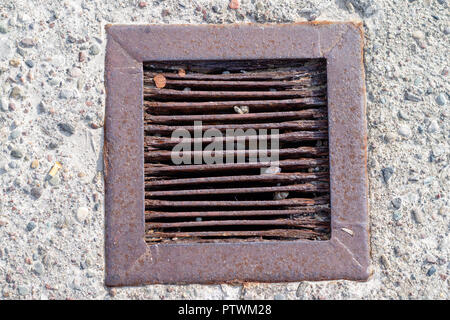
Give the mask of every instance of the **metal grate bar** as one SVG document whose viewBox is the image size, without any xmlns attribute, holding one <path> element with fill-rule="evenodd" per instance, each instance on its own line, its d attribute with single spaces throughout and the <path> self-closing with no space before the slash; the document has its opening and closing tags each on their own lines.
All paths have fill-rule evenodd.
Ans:
<svg viewBox="0 0 450 320">
<path fill-rule="evenodd" d="M 269 216 L 292 215 L 309 215 L 321 212 L 330 212 L 330 208 L 310 207 L 303 207 L 301 208 L 285 210 L 251 210 L 229 211 L 198 211 L 176 212 L 147 211 L 146 215 L 146 219 L 151 220 L 157 218 L 173 218 L 196 217 L 230 217 L 234 216 L 238 217 L 253 216 Z"/>
<path fill-rule="evenodd" d="M 322 97 L 308 97 L 306 98 L 275 100 L 257 100 L 221 101 L 191 102 L 170 102 L 148 101 L 143 101 L 148 113 L 155 114 L 159 114 L 170 113 L 174 111 L 180 111 L 184 113 L 188 113 L 196 111 L 201 112 L 228 111 L 233 112 L 233 107 L 237 105 L 247 105 L 251 110 L 255 110 L 259 111 L 264 110 L 268 110 L 293 108 L 302 109 L 313 106 L 326 106 L 326 100 Z"/>
<path fill-rule="evenodd" d="M 145 204 L 146 208 L 159 207 L 231 207 L 256 207 L 291 206 L 311 206 L 329 204 L 329 197 L 319 197 L 317 198 L 292 198 L 280 200 L 269 200 L 247 201 L 177 201 L 172 201 L 148 199 L 145 200 Z"/>
<path fill-rule="evenodd" d="M 216 121 L 231 122 L 235 121 L 239 122 L 246 121 L 288 120 L 326 117 L 326 108 L 318 108 L 316 109 L 311 109 L 298 111 L 278 112 L 263 113 L 243 114 L 231 114 L 197 115 L 165 116 L 155 116 L 147 114 L 144 117 L 145 123 L 153 123 L 170 124 L 183 122 L 204 121 Z"/>
<path fill-rule="evenodd" d="M 146 177 L 146 188 L 154 187 L 184 185 L 194 185 L 205 184 L 241 182 L 253 182 L 276 183 L 288 183 L 312 180 L 317 181 L 327 181 L 329 180 L 327 172 L 319 172 L 315 173 L 283 173 L 259 175 L 230 176 L 212 177 L 183 179 L 165 180 L 152 180 L 157 177 Z"/>
</svg>

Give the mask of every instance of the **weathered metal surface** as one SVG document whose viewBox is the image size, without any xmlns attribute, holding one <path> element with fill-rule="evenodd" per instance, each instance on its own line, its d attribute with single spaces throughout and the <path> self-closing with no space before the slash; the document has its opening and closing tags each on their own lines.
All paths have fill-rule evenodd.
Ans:
<svg viewBox="0 0 450 320">
<path fill-rule="evenodd" d="M 184 113 L 191 112 L 197 112 L 201 110 L 211 111 L 212 110 L 226 110 L 236 105 L 245 105 L 257 111 L 264 110 L 272 110 L 275 108 L 279 110 L 283 108 L 295 107 L 298 108 L 302 106 L 306 107 L 311 106 L 325 106 L 327 101 L 319 97 L 311 97 L 309 98 L 279 100 L 262 100 L 252 101 L 248 100 L 242 101 L 232 101 L 196 102 L 163 102 L 145 101 L 144 104 L 147 108 L 150 107 L 152 113 L 158 112 L 165 113 L 169 113 L 182 110 Z"/>
<path fill-rule="evenodd" d="M 324 204 L 327 204 L 329 200 L 329 197 L 323 196 L 322 197 L 312 198 L 292 198 L 280 200 L 275 200 L 265 201 L 261 200 L 255 201 L 172 201 L 174 200 L 169 201 L 148 199 L 145 200 L 145 206 L 150 208 L 155 207 L 226 207 L 256 207 L 291 206 L 301 205 L 302 206 L 312 206 Z"/>
<path fill-rule="evenodd" d="M 317 109 L 310 109 L 297 111 L 279 112 L 270 112 L 247 114 L 236 114 L 228 115 L 230 114 L 207 115 L 190 115 L 168 116 L 150 116 L 145 115 L 144 118 L 147 124 L 148 123 L 175 124 L 184 122 L 203 121 L 201 122 L 221 121 L 225 122 L 230 121 L 239 121 L 272 120 L 284 120 L 312 117 L 323 117 L 326 113 L 326 108 L 319 108 Z"/>
<path fill-rule="evenodd" d="M 226 171 L 242 170 L 266 168 L 270 167 L 273 164 L 270 162 L 248 162 L 244 163 L 236 163 L 214 164 L 192 165 L 185 165 L 173 166 L 158 164 L 144 163 L 144 169 L 146 174 L 167 174 L 185 172 Z M 292 169 L 299 168 L 324 167 L 328 167 L 329 162 L 328 159 L 322 158 L 318 159 L 312 158 L 302 158 L 304 159 L 286 160 L 282 160 L 278 162 L 278 166 L 282 169 L 288 168 Z"/>
<path fill-rule="evenodd" d="M 369 254 L 366 152 L 365 93 L 362 54 L 363 38 L 361 25 L 353 23 L 332 23 L 323 22 L 280 25 L 176 26 L 107 26 L 108 39 L 105 72 L 107 95 L 106 107 L 104 160 L 105 164 L 106 256 L 106 284 L 112 286 L 152 283 L 206 283 L 255 281 L 268 282 L 337 279 L 365 280 L 369 275 Z M 211 243 L 145 244 L 145 207 L 169 205 L 174 201 L 144 200 L 144 117 L 142 107 L 144 94 L 142 65 L 144 61 L 195 60 L 248 60 L 261 59 L 294 59 L 325 58 L 327 63 L 331 213 L 331 239 L 327 241 L 310 241 L 306 240 L 240 243 Z M 285 199 L 277 201 L 284 203 L 301 201 L 310 203 L 312 199 Z M 353 235 L 343 231 L 342 228 L 353 230 Z"/>
<path fill-rule="evenodd" d="M 219 216 L 223 217 L 230 216 L 253 216 L 276 215 L 296 215 L 316 213 L 316 212 L 321 211 L 329 212 L 331 210 L 328 208 L 322 208 L 304 207 L 294 209 L 286 210 L 256 210 L 234 211 L 199 211 L 177 212 L 168 212 L 146 211 L 146 219 L 161 217 L 161 218 L 172 217 L 181 217 L 185 216 L 194 217 L 210 217 Z"/>
</svg>

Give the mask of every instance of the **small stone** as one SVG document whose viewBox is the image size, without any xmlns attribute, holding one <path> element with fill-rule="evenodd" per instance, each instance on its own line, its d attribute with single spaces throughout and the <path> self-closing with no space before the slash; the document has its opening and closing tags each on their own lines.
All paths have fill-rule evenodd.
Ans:
<svg viewBox="0 0 450 320">
<path fill-rule="evenodd" d="M 57 142 L 53 141 L 49 143 L 48 148 L 51 150 L 57 149 L 59 145 L 58 144 Z"/>
<path fill-rule="evenodd" d="M 280 167 L 275 166 L 271 166 L 269 167 L 261 168 L 261 174 L 275 174 L 281 172 L 281 171 Z"/>
<path fill-rule="evenodd" d="M 433 275 L 436 271 L 436 268 L 433 266 L 428 270 L 426 275 L 429 277 Z"/>
<path fill-rule="evenodd" d="M 403 215 L 400 211 L 396 211 L 395 213 L 394 211 L 393 218 L 395 221 L 399 221 L 402 217 Z"/>
<path fill-rule="evenodd" d="M 36 44 L 34 40 L 30 38 L 25 38 L 20 41 L 20 46 L 24 48 L 30 48 L 35 46 Z"/>
<path fill-rule="evenodd" d="M 285 199 L 289 196 L 289 192 L 275 192 L 273 198 L 275 200 L 281 200 Z"/>
<path fill-rule="evenodd" d="M 26 55 L 26 51 L 23 49 L 19 47 L 16 49 L 16 51 L 20 56 L 25 57 Z"/>
<path fill-rule="evenodd" d="M 71 90 L 67 89 L 63 89 L 60 91 L 59 98 L 62 99 L 67 99 L 72 98 L 73 94 L 73 92 Z"/>
<path fill-rule="evenodd" d="M 385 269 L 389 269 L 389 265 L 390 267 L 388 259 L 383 255 L 380 256 L 380 261 L 382 265 L 383 265 Z"/>
<path fill-rule="evenodd" d="M 427 254 L 425 257 L 425 262 L 429 263 L 430 264 L 436 264 L 437 262 L 437 261 L 436 257 L 430 254 Z"/>
<path fill-rule="evenodd" d="M 25 63 L 29 68 L 33 68 L 34 66 L 34 62 L 31 60 L 26 60 Z"/>
<path fill-rule="evenodd" d="M 19 295 L 25 296 L 23 295 L 28 295 L 30 290 L 29 289 L 27 286 L 20 285 L 19 287 L 18 285 L 18 291 Z"/>
<path fill-rule="evenodd" d="M 450 208 L 446 206 L 444 206 L 440 208 L 438 212 L 440 215 L 445 216 L 449 215 L 450 211 Z"/>
<path fill-rule="evenodd" d="M 349 12 L 350 13 L 354 13 L 355 11 L 353 4 L 349 1 L 347 1 L 345 5 L 346 5 L 347 9 Z"/>
<path fill-rule="evenodd" d="M 26 230 L 30 232 L 31 231 L 35 229 L 36 228 L 36 224 L 32 221 L 28 223 L 26 227 Z"/>
<path fill-rule="evenodd" d="M 4 112 L 8 111 L 9 109 L 7 100 L 4 98 L 0 98 L 0 110 Z"/>
<path fill-rule="evenodd" d="M 50 185 L 55 186 L 59 185 L 60 181 L 60 178 L 59 177 L 55 175 L 56 176 L 50 177 L 52 178 L 48 180 L 50 184 Z"/>
<path fill-rule="evenodd" d="M 442 106 L 446 105 L 447 101 L 446 96 L 444 93 L 440 93 L 436 98 L 436 102 L 437 104 Z"/>
<path fill-rule="evenodd" d="M 237 0 L 230 0 L 229 4 L 229 8 L 235 10 L 239 8 L 239 1 Z"/>
<path fill-rule="evenodd" d="M 170 15 L 171 14 L 170 10 L 166 9 L 164 9 L 161 11 L 161 15 L 162 17 L 166 17 Z"/>
<path fill-rule="evenodd" d="M 398 131 L 399 134 L 404 137 L 409 137 L 411 134 L 411 128 L 410 130 L 409 126 L 404 125 L 400 127 Z"/>
<path fill-rule="evenodd" d="M 147 5 L 147 3 L 143 1 L 140 1 L 138 5 L 140 8 L 145 8 Z"/>
<path fill-rule="evenodd" d="M 44 272 L 44 268 L 42 264 L 38 262 L 36 263 L 35 264 L 33 270 L 37 275 L 42 275 Z"/>
<path fill-rule="evenodd" d="M 413 94 L 407 91 L 406 91 L 404 96 L 405 100 L 416 102 L 418 102 L 422 100 L 421 98 L 416 95 Z"/>
<path fill-rule="evenodd" d="M 39 161 L 36 159 L 34 159 L 31 163 L 30 167 L 33 169 L 34 169 L 38 168 L 39 164 Z"/>
<path fill-rule="evenodd" d="M 76 215 L 78 221 L 80 222 L 84 222 L 87 218 L 89 215 L 89 209 L 86 207 L 82 207 L 78 208 Z"/>
<path fill-rule="evenodd" d="M 80 51 L 79 54 L 79 62 L 84 62 L 86 59 L 86 55 L 84 51 Z"/>
<path fill-rule="evenodd" d="M 41 197 L 42 193 L 42 189 L 37 187 L 33 187 L 30 192 L 31 194 L 35 199 L 39 199 Z"/>
<path fill-rule="evenodd" d="M 304 12 L 308 21 L 313 21 L 317 19 L 320 15 L 320 12 L 317 10 L 306 10 L 308 11 Z"/>
<path fill-rule="evenodd" d="M 97 129 L 102 127 L 104 125 L 101 123 L 91 122 L 90 125 L 92 129 Z"/>
<path fill-rule="evenodd" d="M 405 120 L 409 120 L 409 118 L 405 111 L 401 110 L 399 110 L 398 114 L 399 118 Z"/>
<path fill-rule="evenodd" d="M 10 135 L 10 138 L 13 140 L 17 139 L 21 134 L 21 131 L 18 129 L 14 130 L 13 130 Z"/>
<path fill-rule="evenodd" d="M 417 86 L 419 86 L 420 85 L 422 81 L 421 77 L 417 77 L 414 81 L 414 85 Z"/>
<path fill-rule="evenodd" d="M 382 169 L 382 173 L 383 179 L 385 183 L 388 183 L 389 179 L 390 179 L 394 172 L 394 169 L 390 167 L 387 167 Z"/>
<path fill-rule="evenodd" d="M 179 70 L 178 68 L 178 75 L 181 77 L 185 77 L 186 75 L 186 71 L 184 69 L 180 68 Z"/>
<path fill-rule="evenodd" d="M 39 199 L 41 197 L 42 193 L 42 189 L 37 187 L 33 187 L 35 188 L 32 188 L 30 192 L 32 196 L 36 199 Z"/>
<path fill-rule="evenodd" d="M 423 217 L 423 216 L 420 210 L 418 209 L 413 209 L 412 212 L 414 220 L 417 224 L 422 224 L 424 220 Z"/>
<path fill-rule="evenodd" d="M 89 51 L 90 55 L 94 55 L 94 56 L 99 54 L 100 53 L 100 49 L 98 45 L 94 44 L 90 47 Z"/>
<path fill-rule="evenodd" d="M 6 282 L 9 283 L 13 283 L 14 281 L 12 274 L 8 273 L 7 273 L 5 277 Z"/>
<path fill-rule="evenodd" d="M 72 288 L 75 290 L 81 291 L 82 290 L 80 282 L 78 279 L 74 279 L 72 282 Z"/>
<path fill-rule="evenodd" d="M 60 123 L 59 122 L 58 127 L 60 130 L 69 134 L 72 135 L 75 133 L 75 127 L 72 125 L 68 123 Z"/>
<path fill-rule="evenodd" d="M 432 183 L 434 181 L 434 177 L 430 176 L 428 178 L 427 176 L 424 180 L 424 185 L 428 185 Z"/>
<path fill-rule="evenodd" d="M 47 109 L 45 103 L 42 101 L 38 104 L 37 109 L 38 113 L 45 113 Z"/>
<path fill-rule="evenodd" d="M 23 152 L 21 150 L 17 149 L 12 149 L 11 152 L 11 156 L 15 158 L 19 159 L 23 157 Z"/>
<path fill-rule="evenodd" d="M 412 37 L 417 40 L 421 40 L 425 39 L 425 35 L 422 31 L 418 30 L 416 30 L 412 33 Z"/>
<path fill-rule="evenodd" d="M 11 55 L 12 49 L 8 41 L 0 41 L 0 60 L 5 59 L 6 59 Z"/>
<path fill-rule="evenodd" d="M 60 82 L 59 80 L 55 78 L 50 78 L 52 79 L 49 79 L 48 83 L 52 86 L 57 86 Z"/>
<path fill-rule="evenodd" d="M 16 67 L 20 66 L 20 60 L 16 59 L 13 59 L 9 61 L 9 64 L 14 67 Z"/>
<path fill-rule="evenodd" d="M 78 40 L 76 38 L 71 35 L 68 35 L 67 40 L 69 43 L 74 43 Z"/>
<path fill-rule="evenodd" d="M 115 297 L 117 294 L 117 290 L 114 288 L 108 288 L 108 292 L 111 297 Z"/>
<path fill-rule="evenodd" d="M 96 276 L 94 275 L 96 275 L 94 271 L 91 270 L 87 270 L 86 275 L 87 278 L 92 278 Z"/>
<path fill-rule="evenodd" d="M 391 201 L 391 202 L 394 208 L 396 209 L 400 209 L 402 201 L 401 202 L 401 198 L 396 198 Z"/>
<path fill-rule="evenodd" d="M 439 130 L 439 126 L 436 120 L 434 118 L 433 121 L 432 119 L 428 128 L 428 132 L 430 133 L 434 133 L 438 131 Z"/>
<path fill-rule="evenodd" d="M 2 24 L 0 24 L 0 33 L 5 34 L 8 32 L 8 29 L 6 25 Z"/>
<path fill-rule="evenodd" d="M 11 98 L 16 99 L 16 100 L 21 98 L 21 91 L 19 87 L 13 87 L 11 91 L 10 96 Z"/>
<path fill-rule="evenodd" d="M 239 114 L 247 114 L 249 113 L 249 109 L 248 106 L 234 106 L 234 111 Z"/>
<path fill-rule="evenodd" d="M 71 68 L 70 74 L 73 78 L 77 78 L 81 76 L 82 74 L 82 72 L 80 68 L 73 68 L 72 70 Z"/>
</svg>

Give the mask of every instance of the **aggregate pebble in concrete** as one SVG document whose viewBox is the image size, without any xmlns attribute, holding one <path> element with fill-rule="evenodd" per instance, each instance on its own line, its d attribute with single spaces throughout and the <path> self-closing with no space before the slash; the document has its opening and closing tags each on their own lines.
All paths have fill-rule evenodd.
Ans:
<svg viewBox="0 0 450 320">
<path fill-rule="evenodd" d="M 448 95 L 449 10 L 447 1 L 333 0 L 239 1 L 238 9 L 231 9 L 226 1 L 186 0 L 146 1 L 117 1 L 1 0 L 0 5 L 0 237 L 0 299 L 212 299 L 449 299 L 449 179 L 449 122 Z M 364 22 L 367 101 L 369 193 L 373 274 L 369 281 L 363 283 L 344 281 L 231 285 L 162 285 L 109 289 L 104 286 L 104 231 L 102 162 L 103 120 L 105 99 L 104 80 L 105 25 L 137 23 L 281 23 L 308 20 L 355 20 Z M 62 168 L 54 178 L 47 180 L 48 173 L 56 160 L 62 164 Z M 90 215 L 80 224 L 76 213 L 79 208 L 87 208 Z M 402 198 L 400 208 L 393 208 L 391 199 Z M 8 138 L 17 127 L 21 133 L 14 140 Z M 429 255 L 437 258 L 435 264 L 424 263 Z M 12 150 L 20 150 L 21 156 L 13 159 Z M 58 141 L 57 148 L 48 148 L 50 143 Z M 30 167 L 32 160 L 38 160 L 38 167 Z M 73 127 L 61 127 L 62 122 Z M 30 222 L 33 230 L 26 231 Z"/>
</svg>

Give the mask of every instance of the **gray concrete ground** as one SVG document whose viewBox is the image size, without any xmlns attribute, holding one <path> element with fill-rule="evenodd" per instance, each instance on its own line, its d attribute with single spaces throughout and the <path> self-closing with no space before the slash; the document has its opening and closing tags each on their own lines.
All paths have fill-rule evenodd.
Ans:
<svg viewBox="0 0 450 320">
<path fill-rule="evenodd" d="M 449 8 L 447 0 L 320 0 L 316 1 L 296 0 L 277 1 L 241 0 L 238 9 L 228 9 L 228 1 L 173 0 L 147 1 L 125 0 L 114 1 L 86 0 L 1 0 L 0 8 L 0 299 L 212 299 L 449 299 L 449 293 L 449 115 Z M 104 228 L 102 162 L 102 124 L 105 96 L 103 79 L 104 75 L 105 24 L 113 23 L 280 23 L 307 20 L 355 20 L 364 22 L 369 146 L 370 211 L 373 276 L 366 282 L 337 281 L 278 284 L 151 286 L 107 290 L 104 286 Z M 47 174 L 57 161 L 62 164 L 61 170 L 50 180 Z"/>
</svg>

